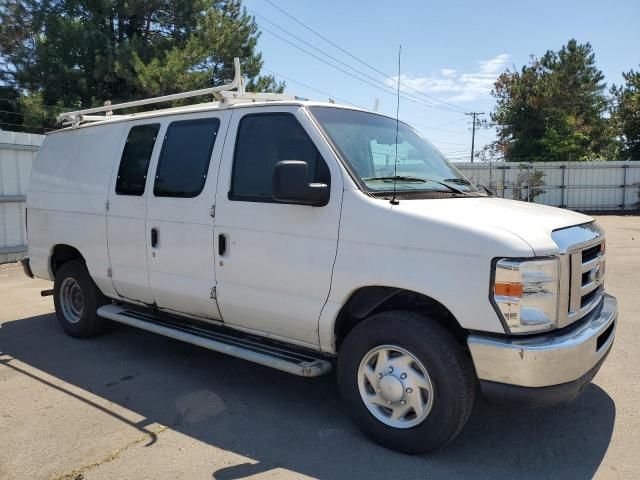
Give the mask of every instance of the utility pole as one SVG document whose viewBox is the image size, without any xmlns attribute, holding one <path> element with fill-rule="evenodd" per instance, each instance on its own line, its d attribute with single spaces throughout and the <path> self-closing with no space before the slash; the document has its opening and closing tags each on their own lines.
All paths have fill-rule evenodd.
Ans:
<svg viewBox="0 0 640 480">
<path fill-rule="evenodd" d="M 464 114 L 472 116 L 472 138 L 471 155 L 470 159 L 473 164 L 474 156 L 475 134 L 476 126 L 476 120 L 478 115 L 481 115 L 485 113 L 483 112 L 469 112 Z"/>
</svg>

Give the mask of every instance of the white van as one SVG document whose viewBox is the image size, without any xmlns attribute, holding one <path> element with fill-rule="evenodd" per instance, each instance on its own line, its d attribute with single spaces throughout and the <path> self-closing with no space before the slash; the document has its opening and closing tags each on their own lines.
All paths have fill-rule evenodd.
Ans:
<svg viewBox="0 0 640 480">
<path fill-rule="evenodd" d="M 71 125 L 46 137 L 33 168 L 27 200 L 29 257 L 23 264 L 28 275 L 53 280 L 55 309 L 62 328 L 75 338 L 97 335 L 106 318 L 302 376 L 321 376 L 335 367 L 342 401 L 359 427 L 378 443 L 405 452 L 427 452 L 446 445 L 464 428 L 478 390 L 491 401 L 539 406 L 572 400 L 588 385 L 611 349 L 616 329 L 617 301 L 603 290 L 605 234 L 591 217 L 570 211 L 497 198 L 471 184 L 436 149 L 408 125 L 374 112 L 274 95 L 244 93 L 214 88 L 217 102 L 115 116 L 116 105 L 62 115 Z"/>
</svg>

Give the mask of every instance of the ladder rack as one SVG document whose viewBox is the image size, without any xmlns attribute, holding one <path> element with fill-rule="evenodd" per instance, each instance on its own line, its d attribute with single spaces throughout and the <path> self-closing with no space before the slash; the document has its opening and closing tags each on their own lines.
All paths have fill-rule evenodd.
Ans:
<svg viewBox="0 0 640 480">
<path fill-rule="evenodd" d="M 58 124 L 69 125 L 76 127 L 82 123 L 108 120 L 114 118 L 121 118 L 127 115 L 113 115 L 113 111 L 135 107 L 206 95 L 211 95 L 221 103 L 231 104 L 261 101 L 293 100 L 297 97 L 282 94 L 268 93 L 245 93 L 243 80 L 241 75 L 239 58 L 237 56 L 234 60 L 234 78 L 231 83 L 220 86 L 139 100 L 111 105 L 110 101 L 105 102 L 105 106 L 61 113 L 57 118 Z M 97 113 L 104 113 L 104 115 L 92 115 Z"/>
</svg>

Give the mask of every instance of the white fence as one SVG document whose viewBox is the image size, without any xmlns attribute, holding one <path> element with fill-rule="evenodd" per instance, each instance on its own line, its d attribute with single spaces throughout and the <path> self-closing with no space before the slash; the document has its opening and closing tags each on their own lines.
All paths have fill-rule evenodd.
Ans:
<svg viewBox="0 0 640 480">
<path fill-rule="evenodd" d="M 459 163 L 454 164 L 473 182 L 487 186 L 499 196 L 577 210 L 589 211 L 608 210 L 640 210 L 640 161 L 595 161 L 593 162 L 548 162 L 526 163 L 489 162 Z"/>
<path fill-rule="evenodd" d="M 640 162 L 615 162 L 532 163 L 456 163 L 457 167 L 473 182 L 485 185 L 501 197 L 517 199 L 577 210 L 640 210 Z M 40 135 L 0 131 L 0 263 L 21 258 L 26 250 L 25 203 L 32 162 L 45 136 Z"/>
<path fill-rule="evenodd" d="M 25 217 L 26 195 L 32 163 L 45 136 L 33 134 L 0 131 L 0 263 L 22 258 L 27 248 L 27 239 L 25 225 Z"/>
</svg>

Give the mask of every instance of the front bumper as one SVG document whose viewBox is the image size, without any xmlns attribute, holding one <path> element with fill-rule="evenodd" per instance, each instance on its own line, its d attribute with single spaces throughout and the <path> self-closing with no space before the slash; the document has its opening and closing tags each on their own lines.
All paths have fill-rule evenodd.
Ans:
<svg viewBox="0 0 640 480">
<path fill-rule="evenodd" d="M 571 400 L 576 397 L 595 375 L 609 352 L 614 340 L 618 310 L 616 298 L 606 294 L 601 304 L 575 327 L 571 327 L 539 336 L 524 338 L 496 338 L 478 335 L 469 335 L 468 344 L 480 384 L 486 396 L 494 401 L 514 400 L 526 406 L 539 406 Z"/>
</svg>

